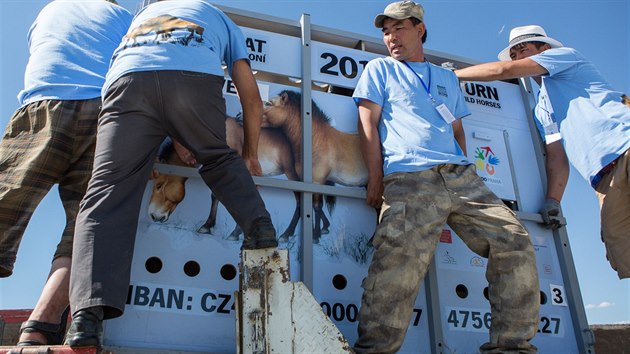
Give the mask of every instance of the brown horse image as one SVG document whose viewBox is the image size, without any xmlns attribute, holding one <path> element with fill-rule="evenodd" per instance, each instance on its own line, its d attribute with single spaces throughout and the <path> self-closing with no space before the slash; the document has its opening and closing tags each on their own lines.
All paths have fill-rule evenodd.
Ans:
<svg viewBox="0 0 630 354">
<path fill-rule="evenodd" d="M 347 186 L 364 186 L 367 182 L 368 173 L 361 154 L 358 134 L 351 134 L 339 131 L 330 125 L 330 120 L 316 104 L 312 102 L 313 179 L 314 183 L 323 184 L 331 182 Z M 302 162 L 301 153 L 302 137 L 301 114 L 301 94 L 295 91 L 285 90 L 267 104 L 264 110 L 263 119 L 263 125 L 280 128 L 286 135 L 291 144 L 297 173 L 301 176 L 302 172 Z M 321 195 L 314 195 L 315 232 L 313 236 L 313 241 L 318 242 L 321 235 L 319 227 L 320 222 L 319 218 L 324 215 L 322 209 L 323 203 Z"/>
<path fill-rule="evenodd" d="M 149 19 L 133 29 L 123 37 L 127 42 L 132 41 L 131 46 L 138 44 L 136 40 L 138 36 L 142 36 L 154 32 L 156 37 L 153 39 L 157 41 L 160 36 L 164 38 L 170 37 L 173 31 L 185 29 L 189 31 L 190 35 L 185 39 L 183 44 L 187 44 L 195 35 L 198 35 L 197 41 L 201 41 L 204 32 L 204 28 L 194 23 L 169 15 L 162 15 L 157 17 Z"/>
<path fill-rule="evenodd" d="M 621 99 L 623 103 L 629 107 L 630 107 L 630 98 L 627 97 L 629 96 L 623 95 L 622 95 Z"/>
<path fill-rule="evenodd" d="M 275 176 L 284 174 L 290 180 L 297 180 L 297 174 L 295 170 L 293 156 L 290 145 L 284 134 L 279 129 L 271 128 L 262 128 L 260 134 L 258 152 L 260 164 L 262 168 L 263 176 Z M 155 181 L 149 207 L 149 214 L 153 221 L 160 222 L 165 222 L 178 204 L 183 200 L 185 193 L 185 183 L 188 178 L 172 175 L 160 175 Z M 242 155 L 243 139 L 243 128 L 235 118 L 230 117 L 226 118 L 226 139 L 228 146 Z M 215 225 L 218 206 L 218 201 L 213 194 L 211 200 L 211 206 L 210 213 L 205 223 L 196 232 L 209 234 Z M 294 234 L 300 215 L 299 193 L 295 192 L 296 206 L 291 220 L 287 228 L 280 237 L 286 240 L 289 236 Z M 159 159 L 162 162 L 177 165 L 184 165 L 172 148 L 167 143 L 165 148 L 160 148 Z M 230 240 L 238 240 L 242 231 L 238 224 L 226 239 Z"/>
</svg>

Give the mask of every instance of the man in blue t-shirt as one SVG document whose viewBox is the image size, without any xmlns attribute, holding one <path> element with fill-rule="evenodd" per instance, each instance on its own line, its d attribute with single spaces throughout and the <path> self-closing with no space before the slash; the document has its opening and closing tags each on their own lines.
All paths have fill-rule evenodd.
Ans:
<svg viewBox="0 0 630 354">
<path fill-rule="evenodd" d="M 11 117 L 0 145 L 0 278 L 12 275 L 21 239 L 35 209 L 54 184 L 58 184 L 59 195 L 66 214 L 66 225 L 54 255 L 50 272 L 39 299 L 28 320 L 21 325 L 18 346 L 57 345 L 62 343 L 67 320 L 68 292 L 76 216 L 91 174 L 96 141 L 97 119 L 101 104 L 101 90 L 112 54 L 131 23 L 132 15 L 113 1 L 56 0 L 45 5 L 28 31 L 29 58 L 24 77 L 24 89 L 17 95 L 21 106 Z"/>
<path fill-rule="evenodd" d="M 384 42 L 391 57 L 374 59 L 368 63 L 353 94 L 359 109 L 359 132 L 364 160 L 368 169 L 367 201 L 372 207 L 381 208 L 380 220 L 373 238 L 374 252 L 367 276 L 363 281 L 363 293 L 359 317 L 358 338 L 354 348 L 357 353 L 395 353 L 400 349 L 412 316 L 413 305 L 445 224 L 449 225 L 472 251 L 488 259 L 486 275 L 489 282 L 492 321 L 489 341 L 481 346 L 481 353 L 533 353 L 537 348 L 528 342 L 536 335 L 539 310 L 539 288 L 534 251 L 529 235 L 512 211 L 486 187 L 465 155 L 466 144 L 461 119 L 469 114 L 456 76 L 450 71 L 427 62 L 423 50 L 427 32 L 423 18 L 424 8 L 411 0 L 391 3 L 375 20 L 375 26 L 382 29 Z"/>
<path fill-rule="evenodd" d="M 548 36 L 541 26 L 532 25 L 514 28 L 510 33 L 509 46 L 499 53 L 499 62 L 482 64 L 454 71 L 461 80 L 474 81 L 486 81 L 530 77 L 540 85 L 540 89 L 534 113 L 539 132 L 546 145 L 546 158 L 547 186 L 546 199 L 540 212 L 547 227 L 556 228 L 562 226 L 552 217 L 560 214 L 560 202 L 565 190 L 569 173 L 569 161 L 597 192 L 601 210 L 601 236 L 606 247 L 608 260 L 620 279 L 630 278 L 630 196 L 628 157 L 630 144 L 630 107 L 625 104 L 627 97 L 610 86 L 591 62 L 575 49 L 565 47 L 558 41 Z"/>
<path fill-rule="evenodd" d="M 150 175 L 157 150 L 165 137 L 170 136 L 179 141 L 194 154 L 201 176 L 245 233 L 242 249 L 257 249 L 277 246 L 274 226 L 250 174 L 262 175 L 257 150 L 262 114 L 262 103 L 257 85 L 249 64 L 244 36 L 235 23 L 217 8 L 202 0 L 158 1 L 142 9 L 134 18 L 127 33 L 114 53 L 103 89 L 103 106 L 100 114 L 93 173 L 77 217 L 70 291 L 70 301 L 73 318 L 65 342 L 72 347 L 101 346 L 102 320 L 121 316 L 125 308 L 139 211 L 147 179 Z M 224 72 L 223 63 L 238 92 L 244 119 L 244 142 L 242 157 L 226 144 L 225 103 L 223 96 Z"/>
</svg>

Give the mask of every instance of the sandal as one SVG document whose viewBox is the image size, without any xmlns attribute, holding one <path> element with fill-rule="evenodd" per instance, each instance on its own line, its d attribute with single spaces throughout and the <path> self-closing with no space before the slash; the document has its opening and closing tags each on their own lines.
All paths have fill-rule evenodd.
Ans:
<svg viewBox="0 0 630 354">
<path fill-rule="evenodd" d="M 32 320 L 26 321 L 22 323 L 19 333 L 40 333 L 46 338 L 47 342 L 46 344 L 36 340 L 26 340 L 18 342 L 16 346 L 33 346 L 56 345 L 62 345 L 65 334 L 70 307 L 68 306 L 63 313 L 59 324 L 54 324 Z"/>
</svg>

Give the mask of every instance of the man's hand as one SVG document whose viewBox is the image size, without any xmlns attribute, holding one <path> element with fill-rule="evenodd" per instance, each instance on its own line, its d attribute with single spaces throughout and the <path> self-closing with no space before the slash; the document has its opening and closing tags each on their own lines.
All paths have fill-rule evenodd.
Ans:
<svg viewBox="0 0 630 354">
<path fill-rule="evenodd" d="M 559 220 L 552 218 L 560 215 L 560 202 L 551 198 L 547 198 L 543 206 L 539 212 L 541 214 L 545 227 L 549 229 L 557 229 L 561 227 Z"/>
<path fill-rule="evenodd" d="M 366 193 L 367 199 L 366 197 L 367 204 L 376 209 L 380 209 L 383 201 L 383 195 L 384 189 L 383 182 L 382 178 L 372 178 L 368 179 L 368 183 L 366 187 Z"/>
<path fill-rule="evenodd" d="M 184 163 L 189 166 L 193 166 L 197 165 L 197 162 L 195 157 L 193 153 L 185 147 L 177 140 L 173 138 L 172 139 L 174 149 L 178 156 L 182 161 Z"/>
<path fill-rule="evenodd" d="M 247 168 L 252 176 L 262 176 L 262 169 L 259 160 L 255 158 L 243 158 L 243 162 L 244 161 Z"/>
</svg>

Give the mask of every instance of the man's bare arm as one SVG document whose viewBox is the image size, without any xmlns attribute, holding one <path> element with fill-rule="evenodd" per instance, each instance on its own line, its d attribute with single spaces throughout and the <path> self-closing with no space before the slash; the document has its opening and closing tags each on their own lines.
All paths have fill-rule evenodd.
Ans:
<svg viewBox="0 0 630 354">
<path fill-rule="evenodd" d="M 358 130 L 360 138 L 361 149 L 364 161 L 368 170 L 367 203 L 374 208 L 378 208 L 382 205 L 383 183 L 383 165 L 380 139 L 378 129 L 382 108 L 377 104 L 368 100 L 361 99 L 359 103 L 359 113 Z"/>
<path fill-rule="evenodd" d="M 481 64 L 460 69 L 453 71 L 461 81 L 487 81 L 502 80 L 526 77 L 535 77 L 548 74 L 548 71 L 533 60 L 528 58 L 525 58 L 513 61 L 500 61 Z"/>
<path fill-rule="evenodd" d="M 256 81 L 251 71 L 249 64 L 245 59 L 234 61 L 232 73 L 232 79 L 236 88 L 242 108 L 243 115 L 244 141 L 242 155 L 244 161 L 252 175 L 258 176 L 262 175 L 262 170 L 258 158 L 258 144 L 262 118 L 262 102 Z"/>
</svg>

